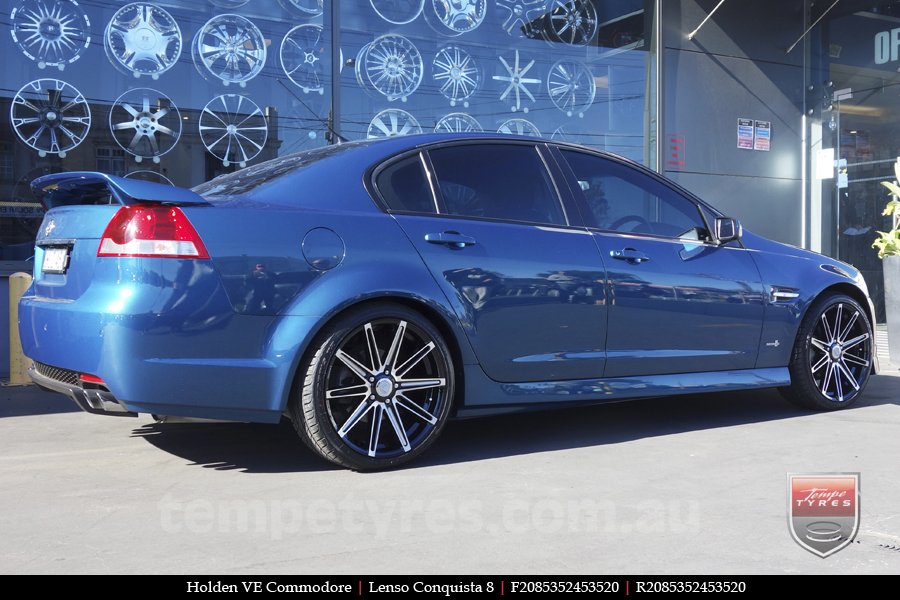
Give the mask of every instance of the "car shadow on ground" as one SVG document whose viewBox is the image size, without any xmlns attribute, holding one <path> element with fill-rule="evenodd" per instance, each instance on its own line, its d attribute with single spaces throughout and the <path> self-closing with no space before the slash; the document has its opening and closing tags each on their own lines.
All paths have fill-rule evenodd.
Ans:
<svg viewBox="0 0 900 600">
<path fill-rule="evenodd" d="M 626 402 L 452 421 L 431 449 L 407 468 L 421 468 L 519 455 L 619 443 L 652 437 L 821 414 L 799 409 L 788 403 L 774 389 L 637 400 Z M 335 468 L 317 457 L 300 442 L 289 422 L 284 421 L 277 426 L 246 424 L 146 424 L 132 433 L 164 451 L 206 468 L 261 473 L 321 471 Z M 875 376 L 870 382 L 870 387 L 852 410 L 884 404 L 900 404 L 900 394 L 895 393 L 900 382 L 896 377 Z"/>
</svg>

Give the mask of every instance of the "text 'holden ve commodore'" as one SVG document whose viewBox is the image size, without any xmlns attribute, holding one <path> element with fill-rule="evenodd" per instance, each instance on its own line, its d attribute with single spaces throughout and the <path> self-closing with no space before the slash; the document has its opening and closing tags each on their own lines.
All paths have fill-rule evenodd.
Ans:
<svg viewBox="0 0 900 600">
<path fill-rule="evenodd" d="M 47 211 L 36 241 L 34 282 L 20 302 L 20 335 L 37 385 L 69 395 L 83 410 L 98 414 L 171 416 L 276 424 L 286 414 L 307 446 L 331 462 L 357 470 L 387 469 L 417 457 L 435 441 L 450 418 L 553 406 L 712 391 L 776 388 L 797 405 L 822 411 L 847 407 L 857 401 L 875 367 L 872 306 L 860 271 L 841 262 L 744 232 L 738 222 L 651 171 L 616 156 L 573 145 L 513 136 L 431 134 L 336 145 L 283 157 L 216 178 L 191 190 L 88 172 L 46 175 L 32 184 Z"/>
</svg>

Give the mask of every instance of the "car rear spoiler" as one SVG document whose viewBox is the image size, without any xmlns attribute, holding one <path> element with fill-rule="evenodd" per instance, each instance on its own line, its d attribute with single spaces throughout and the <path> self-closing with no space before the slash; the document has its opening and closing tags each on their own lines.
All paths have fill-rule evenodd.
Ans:
<svg viewBox="0 0 900 600">
<path fill-rule="evenodd" d="M 42 176 L 32 181 L 31 188 L 34 195 L 41 203 L 45 210 L 60 206 L 114 204 L 125 206 L 140 203 L 160 203 L 178 205 L 208 205 L 207 201 L 193 191 L 169 185 L 113 176 L 98 172 L 67 172 Z"/>
</svg>

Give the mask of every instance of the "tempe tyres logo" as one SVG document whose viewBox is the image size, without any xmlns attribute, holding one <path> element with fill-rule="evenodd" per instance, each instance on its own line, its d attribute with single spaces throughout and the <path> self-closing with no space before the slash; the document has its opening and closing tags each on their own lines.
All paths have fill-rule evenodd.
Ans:
<svg viewBox="0 0 900 600">
<path fill-rule="evenodd" d="M 789 524 L 790 532 L 795 541 L 805 549 L 823 558 L 835 553 L 850 544 L 857 534 L 859 525 L 859 473 L 807 473 L 807 474 L 788 474 Z"/>
</svg>

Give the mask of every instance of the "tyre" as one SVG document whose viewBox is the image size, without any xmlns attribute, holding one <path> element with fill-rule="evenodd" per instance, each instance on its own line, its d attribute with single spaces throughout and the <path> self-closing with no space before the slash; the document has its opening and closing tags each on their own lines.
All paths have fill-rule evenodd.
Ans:
<svg viewBox="0 0 900 600">
<path fill-rule="evenodd" d="M 840 294 L 830 294 L 815 301 L 802 322 L 791 357 L 790 365 L 791 385 L 780 390 L 789 401 L 804 408 L 826 411 L 842 409 L 853 405 L 862 394 L 872 370 L 874 349 L 872 327 L 866 310 L 856 301 L 848 296 Z"/>
<path fill-rule="evenodd" d="M 301 384 L 290 404 L 292 420 L 300 436 L 314 451 L 335 464 L 356 470 L 376 470 L 392 468 L 414 459 L 428 448 L 440 434 L 448 420 L 454 395 L 454 369 L 452 356 L 440 332 L 423 316 L 405 307 L 391 304 L 378 304 L 347 313 L 330 324 L 317 339 L 301 367 Z"/>
</svg>

